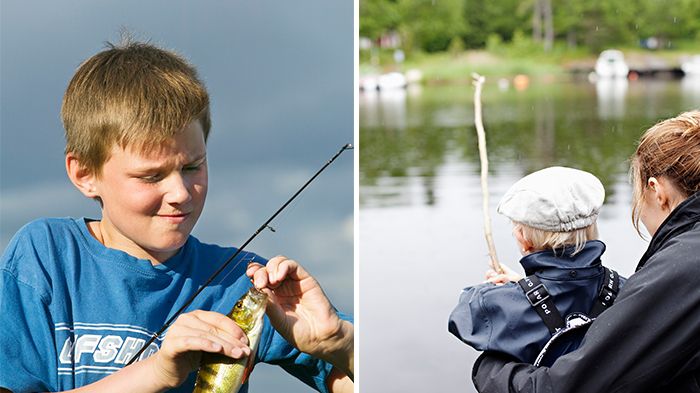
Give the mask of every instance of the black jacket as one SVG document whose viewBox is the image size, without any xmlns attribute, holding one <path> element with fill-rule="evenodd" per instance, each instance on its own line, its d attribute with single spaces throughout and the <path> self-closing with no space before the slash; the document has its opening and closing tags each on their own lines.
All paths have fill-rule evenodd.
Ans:
<svg viewBox="0 0 700 393">
<path fill-rule="evenodd" d="M 700 193 L 696 193 L 677 207 L 658 229 L 637 267 L 637 272 L 629 278 L 614 304 L 594 321 L 579 349 L 560 358 L 550 367 L 537 368 L 527 364 L 513 362 L 505 356 L 486 352 L 476 362 L 473 369 L 473 381 L 479 392 L 595 393 L 636 392 L 700 392 Z"/>
</svg>

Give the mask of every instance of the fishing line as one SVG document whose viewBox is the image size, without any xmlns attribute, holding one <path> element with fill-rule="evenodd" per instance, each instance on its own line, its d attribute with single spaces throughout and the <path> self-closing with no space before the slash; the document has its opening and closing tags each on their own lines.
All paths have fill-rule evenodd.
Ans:
<svg viewBox="0 0 700 393">
<path fill-rule="evenodd" d="M 295 215 L 298 211 L 300 205 L 291 205 L 285 210 L 285 214 L 279 217 L 275 221 L 274 226 L 267 225 L 267 229 L 273 233 L 277 233 L 279 232 L 284 233 L 286 228 L 290 221 L 295 218 Z M 284 193 L 285 195 L 289 190 L 293 190 L 295 186 L 291 186 L 287 187 L 284 187 L 284 190 L 279 192 L 280 194 Z M 307 173 L 298 176 L 294 176 L 296 181 L 296 178 L 304 179 L 308 177 Z"/>
<path fill-rule="evenodd" d="M 158 331 L 154 333 L 150 339 L 141 348 L 129 361 L 125 366 L 128 366 L 135 362 L 137 358 L 141 356 L 148 347 L 152 343 L 167 330 L 174 321 L 195 299 L 243 250 L 256 237 L 265 229 L 269 229 L 274 232 L 275 230 L 269 225 L 287 206 L 339 156 L 345 151 L 353 148 L 353 144 L 346 144 L 333 156 L 310 178 L 273 214 L 248 238 L 236 252 L 223 263 L 221 267 L 214 272 L 206 281 L 185 303 L 182 307 L 175 312 Z M 243 259 L 243 258 L 235 264 L 233 270 Z"/>
<path fill-rule="evenodd" d="M 218 282 L 218 285 L 220 285 L 227 279 L 230 274 L 236 270 L 237 266 L 241 264 L 241 262 L 242 262 L 246 261 L 247 256 L 248 258 L 246 266 L 247 265 L 254 261 L 256 254 L 252 252 L 247 252 L 246 250 L 246 255 L 240 258 L 227 273 L 220 278 Z"/>
</svg>

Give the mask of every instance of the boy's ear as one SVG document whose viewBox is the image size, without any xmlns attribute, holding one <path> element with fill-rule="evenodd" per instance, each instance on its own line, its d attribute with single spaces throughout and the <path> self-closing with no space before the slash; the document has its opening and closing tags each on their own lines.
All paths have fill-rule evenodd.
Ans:
<svg viewBox="0 0 700 393">
<path fill-rule="evenodd" d="M 77 157 L 72 153 L 66 153 L 66 169 L 68 176 L 71 181 L 82 194 L 89 198 L 98 198 L 97 188 L 95 183 L 96 177 L 91 171 L 87 170 Z"/>
<path fill-rule="evenodd" d="M 522 253 L 527 253 L 532 251 L 533 245 L 531 241 L 525 238 L 522 227 L 518 225 L 514 228 L 513 233 L 520 248 Z"/>
</svg>

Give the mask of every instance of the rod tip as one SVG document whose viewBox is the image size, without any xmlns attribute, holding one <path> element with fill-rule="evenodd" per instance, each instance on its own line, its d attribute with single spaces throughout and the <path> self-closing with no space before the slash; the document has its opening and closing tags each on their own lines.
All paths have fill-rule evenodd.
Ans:
<svg viewBox="0 0 700 393">
<path fill-rule="evenodd" d="M 344 149 L 354 149 L 354 146 L 351 144 L 350 143 L 346 144 L 343 148 Z"/>
</svg>

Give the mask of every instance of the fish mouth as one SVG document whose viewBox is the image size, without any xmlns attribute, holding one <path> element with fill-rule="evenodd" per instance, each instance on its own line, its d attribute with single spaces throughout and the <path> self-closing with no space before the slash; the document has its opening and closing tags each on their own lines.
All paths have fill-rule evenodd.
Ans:
<svg viewBox="0 0 700 393">
<path fill-rule="evenodd" d="M 267 294 L 264 292 L 258 289 L 253 286 L 251 286 L 248 292 L 247 300 L 253 305 L 263 310 L 263 312 L 265 308 L 267 303 Z"/>
<path fill-rule="evenodd" d="M 249 292 L 251 297 L 257 300 L 262 300 L 266 298 L 267 296 L 264 292 L 260 290 L 253 286 L 250 287 Z"/>
</svg>

